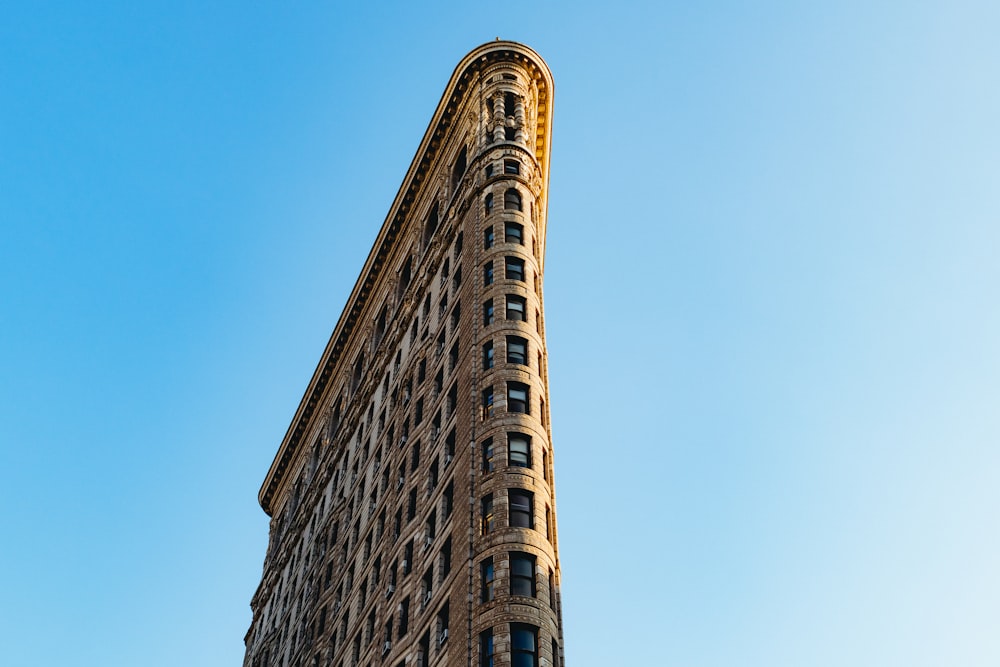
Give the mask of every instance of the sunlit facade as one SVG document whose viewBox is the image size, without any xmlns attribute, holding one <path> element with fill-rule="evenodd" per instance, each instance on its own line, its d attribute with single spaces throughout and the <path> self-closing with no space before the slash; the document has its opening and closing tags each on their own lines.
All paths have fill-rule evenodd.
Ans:
<svg viewBox="0 0 1000 667">
<path fill-rule="evenodd" d="M 457 66 L 262 486 L 258 500 L 272 520 L 262 580 L 252 600 L 253 620 L 247 635 L 244 666 L 423 667 L 441 665 L 537 667 L 563 665 L 558 556 L 542 291 L 553 85 L 548 67 L 534 51 L 518 43 L 495 41 L 473 50 Z"/>
</svg>

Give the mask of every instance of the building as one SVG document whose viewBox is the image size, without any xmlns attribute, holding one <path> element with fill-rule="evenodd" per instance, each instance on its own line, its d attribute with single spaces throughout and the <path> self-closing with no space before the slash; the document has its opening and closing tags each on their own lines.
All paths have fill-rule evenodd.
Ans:
<svg viewBox="0 0 1000 667">
<path fill-rule="evenodd" d="M 562 631 L 542 291 L 553 88 L 551 73 L 538 54 L 523 45 L 499 40 L 474 49 L 456 67 L 259 493 L 259 502 L 272 521 L 262 580 L 251 602 L 253 620 L 246 637 L 245 666 L 562 666 Z"/>
</svg>

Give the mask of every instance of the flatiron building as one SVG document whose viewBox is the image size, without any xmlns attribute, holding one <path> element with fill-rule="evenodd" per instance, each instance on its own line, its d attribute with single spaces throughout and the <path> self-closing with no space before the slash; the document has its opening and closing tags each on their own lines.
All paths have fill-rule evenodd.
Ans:
<svg viewBox="0 0 1000 667">
<path fill-rule="evenodd" d="M 497 40 L 473 50 L 456 67 L 262 485 L 258 501 L 272 520 L 262 579 L 251 601 L 253 619 L 247 634 L 244 667 L 428 667 L 432 666 L 511 667 L 561 666 L 563 652 L 559 569 L 543 302 L 542 298 L 553 86 L 550 70 L 534 51 L 520 44 Z"/>
</svg>

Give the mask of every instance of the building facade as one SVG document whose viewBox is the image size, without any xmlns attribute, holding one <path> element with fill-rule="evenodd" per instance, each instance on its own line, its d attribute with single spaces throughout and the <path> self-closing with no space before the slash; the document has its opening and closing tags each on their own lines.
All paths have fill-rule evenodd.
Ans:
<svg viewBox="0 0 1000 667">
<path fill-rule="evenodd" d="M 252 600 L 253 621 L 246 637 L 245 667 L 367 666 L 410 667 L 450 666 L 513 667 L 561 666 L 563 651 L 554 486 L 542 296 L 553 85 L 548 67 L 534 51 L 515 42 L 495 41 L 473 50 L 457 66 L 260 490 L 259 502 L 272 521 L 262 580 Z"/>
</svg>

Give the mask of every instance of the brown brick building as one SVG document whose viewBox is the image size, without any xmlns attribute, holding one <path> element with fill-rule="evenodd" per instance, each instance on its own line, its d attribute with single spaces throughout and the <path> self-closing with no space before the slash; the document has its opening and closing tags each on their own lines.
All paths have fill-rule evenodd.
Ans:
<svg viewBox="0 0 1000 667">
<path fill-rule="evenodd" d="M 542 293 L 553 88 L 551 73 L 537 53 L 518 43 L 495 41 L 473 50 L 457 66 L 260 490 L 259 503 L 272 519 L 262 581 L 252 600 L 253 620 L 246 637 L 245 667 L 561 666 L 562 642 L 558 557 Z"/>
</svg>

